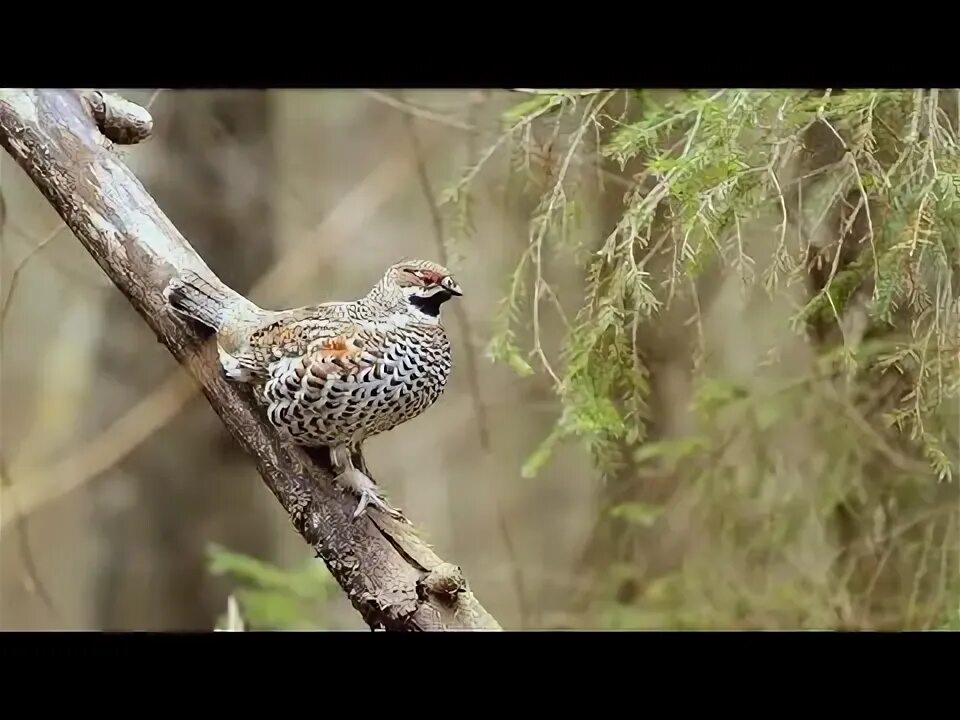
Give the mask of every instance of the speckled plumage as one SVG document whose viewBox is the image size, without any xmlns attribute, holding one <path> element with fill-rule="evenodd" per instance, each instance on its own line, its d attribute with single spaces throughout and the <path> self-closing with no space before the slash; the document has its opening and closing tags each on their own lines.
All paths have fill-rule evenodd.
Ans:
<svg viewBox="0 0 960 720">
<path fill-rule="evenodd" d="M 267 351 L 282 356 L 266 363 L 268 377 L 263 390 L 270 420 L 298 443 L 312 445 L 348 444 L 356 448 L 365 439 L 389 430 L 419 415 L 437 400 L 443 391 L 451 368 L 450 345 L 442 326 L 418 323 L 402 312 L 388 312 L 380 319 L 368 321 L 358 319 L 334 320 L 329 318 L 313 319 L 299 324 L 304 352 L 292 342 L 293 352 L 285 352 L 277 345 L 269 345 Z"/>
<path fill-rule="evenodd" d="M 269 421 L 296 444 L 329 447 L 335 462 L 354 472 L 348 453 L 359 449 L 363 441 L 419 416 L 441 396 L 451 370 L 450 343 L 440 320 L 440 305 L 461 292 L 447 269 L 429 261 L 409 261 L 392 265 L 364 298 L 350 302 L 336 302 L 282 311 L 265 311 L 232 291 L 213 285 L 192 272 L 170 282 L 166 295 L 173 309 L 216 329 L 222 364 L 229 379 L 255 384 Z"/>
</svg>

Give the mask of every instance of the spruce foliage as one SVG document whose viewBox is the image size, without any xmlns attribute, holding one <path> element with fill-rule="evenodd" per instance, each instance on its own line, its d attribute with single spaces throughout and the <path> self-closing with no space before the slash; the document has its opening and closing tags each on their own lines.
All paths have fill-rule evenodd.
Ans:
<svg viewBox="0 0 960 720">
<path fill-rule="evenodd" d="M 955 616 L 960 587 L 960 502 L 956 479 L 960 442 L 960 325 L 958 321 L 958 244 L 960 240 L 960 126 L 957 90 L 764 91 L 731 89 L 706 91 L 554 91 L 529 94 L 503 114 L 503 131 L 444 197 L 462 237 L 469 236 L 472 189 L 485 164 L 502 149 L 510 153 L 510 171 L 536 199 L 527 241 L 509 279 L 488 349 L 491 359 L 548 381 L 558 400 L 557 422 L 519 471 L 528 477 L 544 470 L 560 443 L 578 442 L 588 451 L 605 486 L 619 488 L 605 516 L 610 550 L 591 568 L 599 578 L 585 600 L 589 623 L 613 627 L 941 627 Z M 676 323 L 679 311 L 691 345 L 682 363 L 693 387 L 688 408 L 693 430 L 668 433 L 651 408 L 656 380 L 646 359 L 651 336 Z M 724 358 L 731 338 L 705 332 L 706 314 L 731 281 L 738 288 L 739 312 L 769 325 L 770 347 L 746 375 L 731 372 Z M 596 210 L 595 194 L 624 192 L 620 216 L 601 234 L 583 232 L 584 218 Z M 584 284 L 576 297 L 559 296 L 549 274 L 559 257 L 577 264 Z M 648 556 L 657 538 L 683 535 L 686 548 L 654 570 Z M 644 500 L 651 478 L 668 478 L 671 491 L 654 502 Z M 547 327 L 562 328 L 560 338 L 547 338 Z"/>
</svg>

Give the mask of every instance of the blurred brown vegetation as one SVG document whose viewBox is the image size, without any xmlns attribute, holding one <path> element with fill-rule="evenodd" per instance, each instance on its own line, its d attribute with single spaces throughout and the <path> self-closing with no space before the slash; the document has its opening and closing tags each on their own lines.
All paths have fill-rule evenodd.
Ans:
<svg viewBox="0 0 960 720">
<path fill-rule="evenodd" d="M 563 157 L 546 148 L 527 170 L 527 188 L 511 180 L 509 153 L 493 156 L 475 181 L 469 240 L 455 241 L 462 229 L 437 207 L 444 192 L 498 140 L 501 114 L 517 102 L 517 93 L 478 91 L 121 91 L 152 110 L 154 138 L 122 152 L 161 207 L 224 281 L 267 307 L 358 297 L 399 257 L 447 258 L 465 291 L 459 311 L 444 316 L 455 344 L 454 373 L 445 396 L 427 415 L 367 444 L 367 460 L 388 494 L 425 532 L 442 557 L 461 566 L 482 603 L 506 628 L 943 626 L 958 603 L 960 508 L 956 484 L 903 485 L 886 494 L 872 535 L 880 545 L 874 569 L 840 595 L 825 581 L 838 554 L 860 550 L 861 533 L 849 545 L 823 509 L 793 513 L 798 505 L 824 502 L 808 463 L 877 463 L 878 478 L 890 457 L 861 458 L 862 448 L 831 448 L 803 422 L 724 436 L 725 453 L 709 461 L 729 468 L 729 484 L 684 484 L 669 468 L 653 472 L 629 461 L 612 480 L 577 443 L 563 443 L 533 478 L 520 470 L 556 423 L 558 405 L 549 373 L 519 374 L 485 354 L 505 290 L 530 237 L 529 222 Z M 270 625 L 355 629 L 366 627 L 324 575 L 280 508 L 201 397 L 10 157 L 0 157 L 2 200 L 2 530 L 0 534 L 0 627 L 7 629 L 209 629 L 220 621 L 233 591 Z M 702 297 L 700 334 L 708 337 L 725 372 L 748 383 L 773 345 L 801 371 L 811 350 L 788 331 L 789 307 L 773 302 L 743 302 L 735 280 L 716 278 Z M 646 329 L 639 343 L 649 372 L 651 439 L 681 438 L 696 426 L 689 361 L 696 351 L 683 305 Z M 587 167 L 574 242 L 593 252 L 621 219 L 631 175 Z M 551 290 L 575 311 L 583 296 L 583 268 L 576 257 L 549 256 Z M 754 473 L 758 442 L 786 450 L 779 482 L 762 484 Z M 547 357 L 562 352 L 562 320 L 545 313 L 542 332 Z M 755 542 L 754 527 L 780 524 L 783 548 Z M 866 620 L 864 596 L 887 593 L 891 601 Z M 776 220 L 745 235 L 752 248 L 767 242 Z M 902 556 L 885 544 L 905 538 L 917 549 Z M 643 509 L 670 504 L 663 523 Z M 276 576 L 273 565 L 306 575 Z M 260 582 L 261 593 L 242 585 L 239 579 Z M 630 503 L 615 517 L 608 510 L 616 503 Z M 887 622 L 881 614 L 910 605 Z M 912 507 L 910 516 L 898 515 L 898 503 Z"/>
</svg>

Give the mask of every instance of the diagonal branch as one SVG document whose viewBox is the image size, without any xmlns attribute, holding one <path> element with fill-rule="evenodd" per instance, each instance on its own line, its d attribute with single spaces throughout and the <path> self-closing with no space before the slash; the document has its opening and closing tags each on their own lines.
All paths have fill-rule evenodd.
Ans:
<svg viewBox="0 0 960 720">
<path fill-rule="evenodd" d="M 166 348 L 187 369 L 238 444 L 252 457 L 266 485 L 289 514 L 296 529 L 315 550 L 369 626 L 391 630 L 501 629 L 468 589 L 459 568 L 443 561 L 409 528 L 373 511 L 352 522 L 355 501 L 333 484 L 329 461 L 322 453 L 309 456 L 299 448 L 284 445 L 263 417 L 248 390 L 223 380 L 214 346 L 168 310 L 161 291 L 170 278 L 191 269 L 216 282 L 216 278 L 116 154 L 104 134 L 117 143 L 136 143 L 148 137 L 153 122 L 144 109 L 113 95 L 95 92 L 0 89 L 0 143 L 22 168 Z"/>
</svg>

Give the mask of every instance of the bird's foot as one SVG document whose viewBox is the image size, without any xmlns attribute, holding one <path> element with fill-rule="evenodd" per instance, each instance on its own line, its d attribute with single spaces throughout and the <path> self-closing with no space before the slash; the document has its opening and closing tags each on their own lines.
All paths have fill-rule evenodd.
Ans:
<svg viewBox="0 0 960 720">
<path fill-rule="evenodd" d="M 352 518 L 356 519 L 364 513 L 368 505 L 375 507 L 381 511 L 402 522 L 408 523 L 409 522 L 400 510 L 392 507 L 381 497 L 374 491 L 366 490 L 361 493 L 360 500 L 354 513 Z"/>
<path fill-rule="evenodd" d="M 353 467 L 349 467 L 334 479 L 338 484 L 358 495 L 360 499 L 353 515 L 354 520 L 358 519 L 366 510 L 368 506 L 372 506 L 384 513 L 402 522 L 409 523 L 401 511 L 391 506 L 381 495 L 377 490 L 375 483 L 365 474 Z"/>
<path fill-rule="evenodd" d="M 251 381 L 251 373 L 240 364 L 239 360 L 218 346 L 218 355 L 222 370 L 223 376 L 230 381 L 243 383 Z"/>
</svg>

